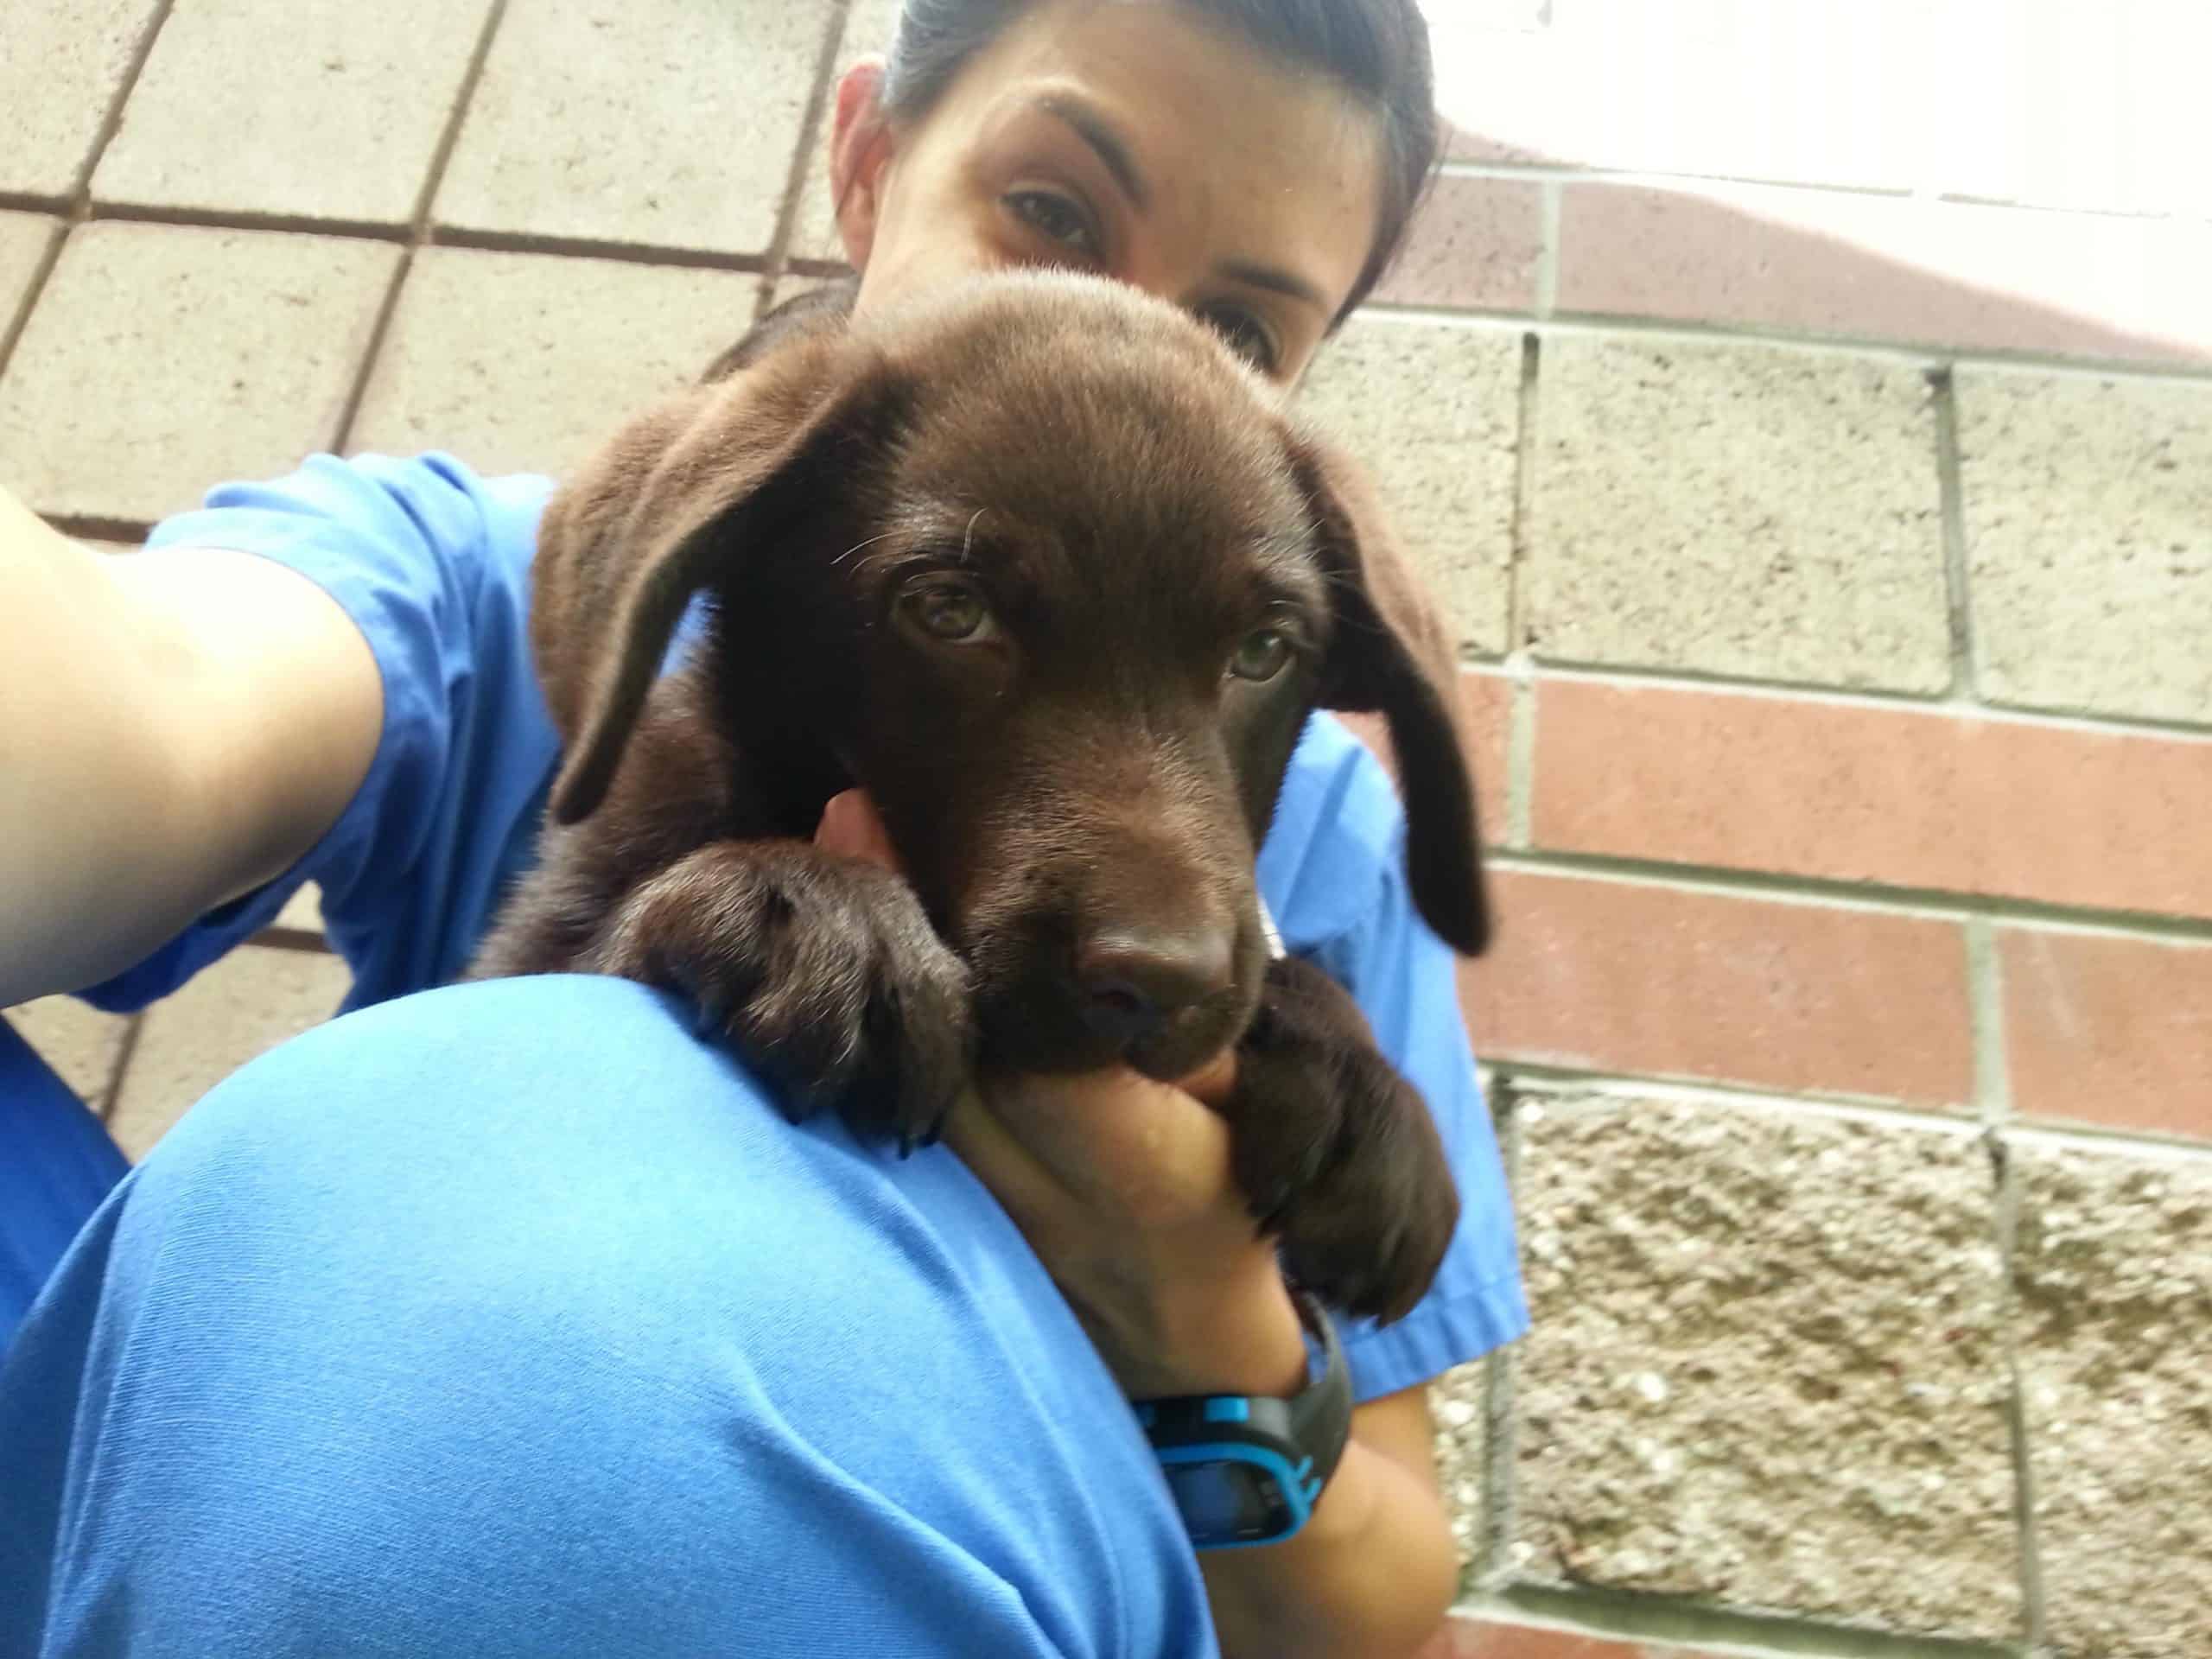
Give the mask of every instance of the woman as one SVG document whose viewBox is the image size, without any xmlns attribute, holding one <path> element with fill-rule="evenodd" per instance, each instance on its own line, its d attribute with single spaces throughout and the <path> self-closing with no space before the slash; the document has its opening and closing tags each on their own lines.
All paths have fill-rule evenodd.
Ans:
<svg viewBox="0 0 2212 1659">
<path fill-rule="evenodd" d="M 155 535 L 161 556 L 99 563 L 24 521 L 0 530 L 0 609 L 15 730 L 71 734 L 10 760 L 25 791 L 27 836 L 0 846 L 0 1003 L 93 982 L 92 1001 L 122 1008 L 156 997 L 265 923 L 301 880 L 320 880 L 333 939 L 357 969 L 356 1007 L 441 982 L 464 963 L 508 879 L 527 862 L 553 751 L 520 631 L 541 480 L 483 480 L 442 459 L 407 464 L 318 461 L 280 485 L 227 490 Z M 907 0 L 892 60 L 856 64 L 836 91 L 831 161 L 839 231 L 868 308 L 976 270 L 1024 263 L 1076 265 L 1132 283 L 1189 308 L 1274 378 L 1291 385 L 1395 253 L 1437 149 L 1426 33 L 1411 0 Z M 1290 938 L 1343 971 L 1393 1055 L 1433 1103 L 1454 1153 L 1468 1218 L 1429 1301 L 1391 1331 L 1347 1332 L 1359 1401 L 1350 1444 L 1306 1531 L 1283 1545 L 1205 1555 L 1205 1589 L 1225 1651 L 1376 1653 L 1410 1648 L 1451 1596 L 1453 1551 L 1430 1459 L 1425 1380 L 1519 1333 L 1524 1324 L 1504 1193 L 1440 946 L 1373 906 L 1291 892 L 1311 872 L 1394 834 L 1370 761 L 1318 727 L 1296 824 L 1279 823 L 1262 881 Z M 1037 1086 L 1063 1109 L 972 1114 L 957 1144 L 1040 1258 L 1127 1393 L 1290 1393 L 1306 1367 L 1297 1315 L 1228 1180 L 1214 1120 L 1193 1094 L 1100 1077 Z M 873 833 L 864 803 L 842 797 L 823 823 L 825 843 L 865 852 Z M 84 1179 L 82 1147 L 45 1154 L 79 1198 L 120 1168 Z M 34 1093 L 20 1054 L 0 1089 L 20 1103 Z M 1367 891 L 1393 878 L 1369 858 Z"/>
</svg>

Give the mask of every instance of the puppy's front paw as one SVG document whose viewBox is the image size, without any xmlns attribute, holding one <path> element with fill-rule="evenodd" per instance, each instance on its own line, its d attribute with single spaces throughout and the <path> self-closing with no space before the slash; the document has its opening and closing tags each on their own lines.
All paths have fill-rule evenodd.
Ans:
<svg viewBox="0 0 2212 1659">
<path fill-rule="evenodd" d="M 933 1138 L 969 1074 L 974 1039 L 967 969 L 936 935 L 916 897 L 902 879 L 874 865 L 824 854 L 801 842 L 723 842 L 703 848 L 642 883 L 626 898 L 588 957 L 586 967 L 690 994 L 710 1028 L 726 1036 L 782 1088 L 785 1109 L 796 1122 L 824 1103 L 838 1106 L 856 1129 L 898 1136 L 903 1146 Z"/>
<path fill-rule="evenodd" d="M 1403 1317 L 1427 1291 L 1458 1223 L 1459 1198 L 1444 1150 L 1427 1104 L 1375 1046 L 1364 1020 L 1348 995 L 1318 969 L 1292 958 L 1270 965 L 1257 1016 L 1239 1048 L 1237 1083 L 1226 1112 L 1232 1124 L 1236 1175 L 1262 1224 L 1279 1232 L 1284 1264 L 1293 1280 L 1349 1314 L 1389 1321 Z"/>
</svg>

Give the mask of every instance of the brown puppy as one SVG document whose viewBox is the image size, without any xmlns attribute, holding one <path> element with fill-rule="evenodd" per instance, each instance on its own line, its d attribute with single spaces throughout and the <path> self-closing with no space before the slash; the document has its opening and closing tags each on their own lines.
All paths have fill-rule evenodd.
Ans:
<svg viewBox="0 0 2212 1659">
<path fill-rule="evenodd" d="M 1457 1196 L 1427 1109 L 1377 1052 L 1351 998 L 1312 967 L 1268 958 L 1253 871 L 1289 755 L 1314 706 L 1382 711 L 1401 757 L 1413 895 L 1426 920 L 1460 951 L 1479 950 L 1487 925 L 1449 639 L 1421 602 L 1356 475 L 1283 417 L 1274 391 L 1183 314 L 1123 287 L 1077 276 L 997 276 L 893 316 L 849 321 L 837 302 L 780 315 L 723 360 L 730 373 L 634 421 L 550 505 L 540 536 L 532 637 L 550 709 L 567 744 L 541 866 L 513 899 L 475 972 L 604 971 L 685 990 L 709 1021 L 781 1084 L 794 1115 L 833 1102 L 860 1128 L 928 1137 L 975 1071 L 1079 1071 L 1120 1064 L 1167 1080 L 1239 1044 L 1231 1121 L 1238 1177 L 1295 1277 L 1350 1313 L 1398 1317 L 1426 1290 L 1457 1220 Z M 814 849 L 809 838 L 833 793 L 864 785 L 900 852 L 907 879 Z M 656 678 L 679 618 L 703 592 L 712 624 L 688 666 Z"/>
</svg>

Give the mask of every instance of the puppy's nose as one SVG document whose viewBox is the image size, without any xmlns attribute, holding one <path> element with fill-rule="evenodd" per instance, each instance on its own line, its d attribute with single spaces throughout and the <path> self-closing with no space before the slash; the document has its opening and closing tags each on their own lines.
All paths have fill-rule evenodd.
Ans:
<svg viewBox="0 0 2212 1659">
<path fill-rule="evenodd" d="M 1152 1035 L 1185 1010 L 1230 989 L 1233 984 L 1232 937 L 1228 930 L 1207 929 L 1182 932 L 1121 930 L 1096 934 L 1077 947 L 1073 968 L 1086 1021 L 1096 1034 L 1125 1049 Z"/>
</svg>

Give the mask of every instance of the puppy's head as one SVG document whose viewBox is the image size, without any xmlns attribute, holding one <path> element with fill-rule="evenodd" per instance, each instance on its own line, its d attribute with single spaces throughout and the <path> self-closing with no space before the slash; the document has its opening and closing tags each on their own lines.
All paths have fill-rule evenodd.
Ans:
<svg viewBox="0 0 2212 1659">
<path fill-rule="evenodd" d="M 1253 868 L 1293 747 L 1314 705 L 1381 711 L 1400 755 L 1414 903 L 1444 939 L 1472 954 L 1487 933 L 1470 781 L 1458 732 L 1451 643 L 1422 604 L 1356 474 L 1284 417 L 1274 391 L 1182 313 L 1113 283 L 1032 273 L 990 277 L 919 307 L 806 335 L 636 423 L 551 507 L 541 539 L 537 641 L 550 703 L 570 748 L 553 798 L 556 817 L 574 822 L 603 797 L 679 614 L 704 589 L 717 610 L 707 672 L 716 709 L 773 822 L 803 834 L 830 790 L 849 779 L 868 789 L 937 926 L 973 969 L 987 1058 L 1012 1069 L 1083 1069 L 1120 1060 L 1161 1078 L 1192 1070 L 1249 1021 L 1265 961 Z"/>
</svg>

